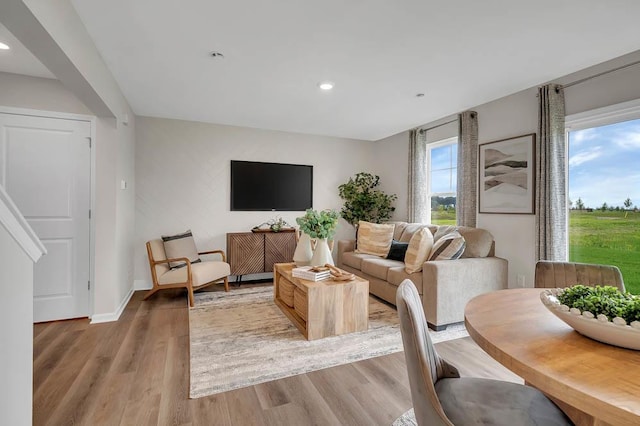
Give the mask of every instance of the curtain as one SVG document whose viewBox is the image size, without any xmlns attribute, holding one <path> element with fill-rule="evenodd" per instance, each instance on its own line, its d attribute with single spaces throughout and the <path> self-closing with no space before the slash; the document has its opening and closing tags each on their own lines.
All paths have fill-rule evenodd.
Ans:
<svg viewBox="0 0 640 426">
<path fill-rule="evenodd" d="M 427 219 L 427 208 L 431 208 L 427 204 L 427 189 L 426 144 L 426 132 L 414 129 L 409 132 L 409 158 L 408 201 L 408 222 L 426 223 Z"/>
<path fill-rule="evenodd" d="M 478 114 L 474 111 L 466 111 L 458 115 L 459 126 L 457 168 L 457 184 L 456 213 L 457 225 L 461 226 L 476 227 L 478 163 Z"/>
<path fill-rule="evenodd" d="M 537 256 L 539 260 L 567 261 L 567 220 L 566 185 L 565 106 L 563 87 L 555 84 L 550 84 L 539 88 L 539 120 L 538 139 L 536 145 L 537 158 L 536 175 L 536 204 Z"/>
</svg>

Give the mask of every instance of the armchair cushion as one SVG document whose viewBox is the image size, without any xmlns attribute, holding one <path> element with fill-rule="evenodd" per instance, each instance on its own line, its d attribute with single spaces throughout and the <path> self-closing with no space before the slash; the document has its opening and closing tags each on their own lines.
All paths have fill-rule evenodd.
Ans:
<svg viewBox="0 0 640 426">
<path fill-rule="evenodd" d="M 193 287 L 197 287 L 215 280 L 217 280 L 230 275 L 230 268 L 229 263 L 217 261 L 207 261 L 205 262 L 196 263 L 191 265 L 192 275 L 192 283 Z M 186 282 L 188 278 L 188 272 L 187 268 L 179 268 L 177 269 L 173 269 L 158 277 L 158 285 Z"/>
<path fill-rule="evenodd" d="M 164 243 L 164 248 L 167 260 L 168 259 L 184 257 L 188 258 L 191 264 L 201 262 L 198 253 L 193 236 L 191 231 L 187 229 L 184 233 L 171 236 L 163 236 L 161 237 Z M 170 268 L 175 269 L 184 267 L 187 264 L 183 261 L 178 261 L 176 262 L 170 262 Z"/>
</svg>

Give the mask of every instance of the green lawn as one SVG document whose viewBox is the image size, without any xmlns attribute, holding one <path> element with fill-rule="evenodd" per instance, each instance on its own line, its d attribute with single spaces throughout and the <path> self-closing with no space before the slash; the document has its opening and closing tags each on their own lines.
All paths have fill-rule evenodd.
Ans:
<svg viewBox="0 0 640 426">
<path fill-rule="evenodd" d="M 570 261 L 589 263 L 609 264 L 618 266 L 622 272 L 627 290 L 634 294 L 640 294 L 640 212 L 608 211 L 604 212 L 597 210 L 592 212 L 572 210 L 570 214 L 569 257 Z M 455 211 L 432 211 L 432 223 L 440 225 L 456 225 Z"/>
<path fill-rule="evenodd" d="M 569 257 L 571 261 L 590 263 L 609 264 L 618 266 L 622 273 L 627 291 L 636 294 L 640 294 L 640 213 L 636 212 L 596 211 L 590 212 L 573 210 L 570 212 Z"/>
</svg>

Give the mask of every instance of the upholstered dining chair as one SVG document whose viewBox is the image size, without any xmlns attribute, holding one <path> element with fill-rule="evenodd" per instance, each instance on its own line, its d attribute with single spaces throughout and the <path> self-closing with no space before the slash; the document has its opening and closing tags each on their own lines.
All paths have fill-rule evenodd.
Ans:
<svg viewBox="0 0 640 426">
<path fill-rule="evenodd" d="M 538 261 L 535 270 L 535 288 L 562 288 L 580 284 L 587 286 L 606 285 L 615 287 L 624 293 L 625 287 L 622 275 L 620 271 L 616 266 L 570 262 L 544 261 Z"/>
<path fill-rule="evenodd" d="M 187 288 L 190 306 L 194 307 L 194 291 L 215 283 L 224 281 L 225 291 L 229 291 L 228 277 L 230 273 L 230 266 L 226 261 L 226 256 L 223 250 L 215 250 L 200 252 L 196 255 L 220 255 L 222 261 L 214 260 L 202 260 L 185 257 L 167 258 L 164 243 L 162 239 L 147 241 L 146 245 L 153 286 L 144 297 L 145 300 L 160 290 L 172 288 Z"/>
<path fill-rule="evenodd" d="M 438 355 L 430 339 L 427 323 L 418 292 L 413 283 L 407 279 L 398 287 L 396 300 L 413 405 L 416 421 L 419 426 L 504 425 L 512 426 L 541 425 L 571 425 L 569 418 L 551 401 L 541 392 L 532 387 L 497 380 L 477 378 L 461 378 L 457 369 Z"/>
</svg>

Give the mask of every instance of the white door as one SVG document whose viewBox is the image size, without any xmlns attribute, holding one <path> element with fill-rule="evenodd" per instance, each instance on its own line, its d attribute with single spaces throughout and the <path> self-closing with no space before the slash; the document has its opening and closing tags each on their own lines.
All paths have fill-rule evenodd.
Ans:
<svg viewBox="0 0 640 426">
<path fill-rule="evenodd" d="M 90 123 L 86 121 L 48 118 L 0 113 L 0 182 L 49 252 L 34 266 L 34 322 L 83 317 L 89 316 L 90 244 Z"/>
</svg>

